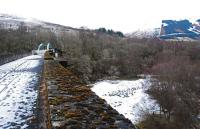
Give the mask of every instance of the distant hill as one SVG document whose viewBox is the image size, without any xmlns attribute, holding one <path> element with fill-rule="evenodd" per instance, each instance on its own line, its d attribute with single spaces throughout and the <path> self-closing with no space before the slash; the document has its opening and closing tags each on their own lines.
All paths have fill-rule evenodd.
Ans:
<svg viewBox="0 0 200 129">
<path fill-rule="evenodd" d="M 80 31 L 88 32 L 86 31 L 88 31 L 96 33 L 103 33 L 107 35 L 123 37 L 134 38 L 152 38 L 157 37 L 163 40 L 182 41 L 191 41 L 200 40 L 200 19 L 199 19 L 194 23 L 193 23 L 188 20 L 178 20 L 180 21 L 174 20 L 163 20 L 160 28 L 153 28 L 149 30 L 139 30 L 132 33 L 126 34 L 125 35 L 121 32 L 120 31 L 106 30 L 105 28 L 101 28 L 93 30 L 89 29 L 86 27 L 74 28 L 67 26 L 42 21 L 32 18 L 24 18 L 11 15 L 4 14 L 0 14 L 0 29 L 4 29 L 9 30 L 9 29 L 16 30 L 20 28 L 26 30 L 26 32 L 52 32 L 57 35 L 57 36 L 61 34 L 66 33 L 74 35 L 78 35 Z"/>
<path fill-rule="evenodd" d="M 178 21 L 174 20 L 163 20 L 162 23 L 161 27 L 160 36 L 158 36 L 162 39 L 167 40 L 200 40 L 200 19 L 195 22 L 197 23 L 192 23 L 188 20 L 182 20 Z"/>
<path fill-rule="evenodd" d="M 160 32 L 160 28 L 153 28 L 155 29 L 142 30 L 138 30 L 133 32 L 129 34 L 126 34 L 127 37 L 132 38 L 140 38 L 138 39 L 147 38 L 152 38 L 159 37 Z"/>
<path fill-rule="evenodd" d="M 73 33 L 78 29 L 70 27 L 57 24 L 42 21 L 32 18 L 24 18 L 16 16 L 4 14 L 0 14 L 0 29 L 4 29 L 9 30 L 9 29 L 16 30 L 22 27 L 28 32 L 32 32 L 40 30 L 41 31 L 50 31 L 56 33 L 54 34 L 59 34 L 63 32 L 73 32 Z"/>
<path fill-rule="evenodd" d="M 188 20 L 178 20 L 180 21 L 174 20 L 162 20 L 162 23 L 160 28 L 154 28 L 147 30 L 142 30 L 134 31 L 133 33 L 127 34 L 126 35 L 127 37 L 134 38 L 152 38 L 157 37 L 162 40 L 171 41 L 199 41 L 200 39 L 200 19 L 199 19 L 194 23 L 193 23 Z"/>
<path fill-rule="evenodd" d="M 47 32 L 47 31 L 55 33 L 57 35 L 62 34 L 63 32 L 67 33 L 71 33 L 76 35 L 77 34 L 81 31 L 93 31 L 94 33 L 98 32 L 107 34 L 113 36 L 125 37 L 123 33 L 119 31 L 115 31 L 111 29 L 106 30 L 105 28 L 101 28 L 93 30 L 90 29 L 86 27 L 74 28 L 67 26 L 57 24 L 48 22 L 41 21 L 33 18 L 24 18 L 16 16 L 5 14 L 0 14 L 0 29 L 10 30 L 8 29 L 16 30 L 20 28 L 21 27 L 27 31 L 25 32 L 38 32 L 38 30 L 41 31 Z"/>
</svg>

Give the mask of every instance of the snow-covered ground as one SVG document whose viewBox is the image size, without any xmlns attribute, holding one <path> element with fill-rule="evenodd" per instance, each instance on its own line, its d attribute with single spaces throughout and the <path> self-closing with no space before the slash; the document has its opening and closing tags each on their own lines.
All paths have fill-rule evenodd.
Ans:
<svg viewBox="0 0 200 129">
<path fill-rule="evenodd" d="M 124 80 L 115 80 L 117 81 L 106 80 L 98 82 L 93 85 L 92 89 L 97 95 L 106 100 L 108 104 L 109 104 L 120 113 L 124 115 L 125 117 L 129 119 L 135 124 L 139 122 L 142 118 L 143 114 L 146 112 L 152 112 L 158 110 L 158 106 L 155 101 L 156 100 L 152 100 L 148 94 L 144 92 L 149 88 L 150 84 L 149 79 L 139 79 L 137 80 L 130 81 Z"/>
<path fill-rule="evenodd" d="M 38 93 L 37 88 L 39 80 L 40 74 L 41 74 L 43 61 L 41 57 L 41 56 L 36 55 L 32 55 L 0 66 L 0 128 L 9 128 L 7 129 L 16 128 L 29 128 L 31 124 L 30 124 L 33 119 L 34 119 L 35 115 L 35 114 L 34 110 L 36 106 L 37 94 Z"/>
</svg>

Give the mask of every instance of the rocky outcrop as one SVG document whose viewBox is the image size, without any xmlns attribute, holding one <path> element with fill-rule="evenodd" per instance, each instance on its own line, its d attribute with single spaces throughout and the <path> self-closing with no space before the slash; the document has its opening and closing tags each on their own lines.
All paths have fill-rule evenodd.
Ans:
<svg viewBox="0 0 200 129">
<path fill-rule="evenodd" d="M 49 108 L 49 112 L 51 125 L 49 128 L 84 129 L 106 129 L 110 128 L 123 129 L 135 129 L 134 125 L 130 121 L 120 114 L 109 105 L 106 102 L 106 101 L 100 98 L 86 85 L 68 69 L 66 69 L 55 60 L 46 60 L 44 66 L 44 77 L 45 85 L 47 89 L 47 97 Z"/>
</svg>

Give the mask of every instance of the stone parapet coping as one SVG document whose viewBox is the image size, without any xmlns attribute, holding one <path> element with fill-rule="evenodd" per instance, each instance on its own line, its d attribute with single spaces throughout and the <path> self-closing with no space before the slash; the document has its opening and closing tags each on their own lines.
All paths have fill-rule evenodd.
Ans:
<svg viewBox="0 0 200 129">
<path fill-rule="evenodd" d="M 63 67 L 58 61 L 52 60 L 45 60 L 44 65 L 44 86 L 46 89 L 46 99 L 49 101 L 45 103 L 48 104 L 49 108 L 45 109 L 47 114 L 46 117 L 47 125 L 46 123 L 47 128 L 76 129 L 135 129 L 135 126 L 131 122 L 131 121 L 127 119 L 106 103 L 106 101 L 97 96 L 93 91 L 76 76 L 69 70 Z M 50 125 L 48 123 L 52 123 Z"/>
</svg>

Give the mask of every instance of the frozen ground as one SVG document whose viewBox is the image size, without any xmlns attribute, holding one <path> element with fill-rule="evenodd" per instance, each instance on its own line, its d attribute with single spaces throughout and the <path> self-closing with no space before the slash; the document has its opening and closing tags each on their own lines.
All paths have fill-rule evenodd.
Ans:
<svg viewBox="0 0 200 129">
<path fill-rule="evenodd" d="M 155 111 L 159 108 L 158 107 L 155 101 L 149 98 L 151 97 L 144 91 L 149 88 L 150 84 L 148 79 L 140 79 L 131 81 L 121 80 L 113 81 L 107 80 L 98 82 L 93 85 L 92 89 L 97 95 L 106 100 L 108 104 L 109 104 L 120 113 L 124 115 L 125 117 L 129 119 L 135 124 L 142 119 L 142 115 L 146 112 L 150 112 Z"/>
<path fill-rule="evenodd" d="M 30 128 L 31 124 L 35 117 L 35 111 L 37 95 L 37 88 L 41 71 L 42 71 L 42 67 L 43 61 L 41 57 L 42 56 L 32 55 L 0 66 L 0 128 L 9 128 L 7 129 L 16 128 Z"/>
</svg>

